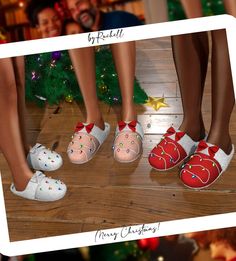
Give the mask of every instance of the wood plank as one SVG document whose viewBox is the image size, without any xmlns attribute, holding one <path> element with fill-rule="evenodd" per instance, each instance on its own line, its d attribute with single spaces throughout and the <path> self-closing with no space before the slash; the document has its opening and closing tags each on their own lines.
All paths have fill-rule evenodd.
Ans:
<svg viewBox="0 0 236 261">
<path fill-rule="evenodd" d="M 82 229 L 82 224 L 80 223 L 59 223 L 53 222 L 37 221 L 33 221 L 29 222 L 28 218 L 19 220 L 17 220 L 14 218 L 8 218 L 8 222 L 9 234 L 11 241 L 17 241 L 34 239 L 54 236 L 71 234 L 76 233 L 76 231 L 80 232 Z"/>
<path fill-rule="evenodd" d="M 83 121 L 85 114 L 85 109 L 82 103 L 68 103 L 64 101 L 58 106 L 48 106 L 39 109 L 35 104 L 27 103 L 27 115 L 28 137 L 31 142 L 39 141 L 48 147 L 54 148 L 62 155 L 64 162 L 62 168 L 55 172 L 46 174 L 62 179 L 68 185 L 68 192 L 65 198 L 57 202 L 51 203 L 43 203 L 26 200 L 14 196 L 9 190 L 11 175 L 7 164 L 2 154 L 0 154 L 0 162 L 7 213 L 11 240 L 18 240 L 97 230 L 98 229 L 112 228 L 125 225 L 155 222 L 231 212 L 235 211 L 235 198 L 236 188 L 235 184 L 236 158 L 232 160 L 228 169 L 217 182 L 208 188 L 201 191 L 193 191 L 183 186 L 178 176 L 179 168 L 164 172 L 159 172 L 151 168 L 148 162 L 149 151 L 159 142 L 161 136 L 172 123 L 178 128 L 183 118 L 182 106 L 177 78 L 173 62 L 170 40 L 168 37 L 137 42 L 137 77 L 149 96 L 160 97 L 164 94 L 166 101 L 170 106 L 156 111 L 145 105 L 137 105 L 138 119 L 144 127 L 144 148 L 142 156 L 135 162 L 128 164 L 117 163 L 113 158 L 112 149 L 115 127 L 121 112 L 121 106 L 117 105 L 111 107 L 100 102 L 100 108 L 105 120 L 111 124 L 111 132 L 108 138 L 92 161 L 83 165 L 70 164 L 66 153 L 67 147 L 76 124 L 78 120 Z M 211 119 L 211 80 L 209 67 L 203 101 L 203 115 L 207 130 L 209 130 Z M 233 143 L 236 143 L 236 132 L 235 112 L 234 108 L 230 129 Z"/>
<path fill-rule="evenodd" d="M 23 199 L 17 199 L 12 195 L 8 195 L 8 205 L 12 210 L 7 209 L 8 218 L 14 218 L 20 220 L 29 219 L 33 221 L 56 222 L 57 224 L 61 220 L 71 223 L 84 223 L 83 228 L 83 232 L 88 231 L 85 224 L 95 224 L 94 228 L 89 226 L 92 230 L 97 229 L 97 224 L 101 224 L 106 223 L 106 229 L 110 224 L 110 228 L 118 227 L 127 224 L 138 224 L 201 216 L 212 214 L 217 214 L 234 211 L 235 207 L 234 201 L 235 201 L 236 192 L 224 191 L 218 191 L 213 194 L 206 191 L 175 190 L 158 188 L 154 189 L 136 188 L 132 186 L 128 188 L 118 187 L 93 188 L 85 187 L 77 187 L 71 187 L 66 197 L 59 202 L 44 204 L 36 202 L 31 202 Z M 35 235 L 38 231 L 33 226 L 30 233 Z M 224 205 L 220 206 L 218 203 L 224 195 Z M 15 207 L 19 204 L 19 200 L 22 202 L 21 208 Z M 58 234 L 63 233 L 61 230 Z M 40 229 L 38 233 L 42 233 Z"/>
<path fill-rule="evenodd" d="M 175 80 L 174 82 L 156 83 L 142 83 L 141 86 L 144 89 L 148 96 L 157 97 L 163 97 L 161 96 L 168 97 L 180 97 L 177 93 L 177 83 Z"/>
</svg>

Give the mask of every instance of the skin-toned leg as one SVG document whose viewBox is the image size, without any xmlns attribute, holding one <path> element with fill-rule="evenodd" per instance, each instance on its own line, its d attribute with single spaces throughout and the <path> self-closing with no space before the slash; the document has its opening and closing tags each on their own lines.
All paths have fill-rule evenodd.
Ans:
<svg viewBox="0 0 236 261">
<path fill-rule="evenodd" d="M 112 52 L 118 76 L 122 99 L 122 120 L 128 122 L 137 119 L 137 115 L 133 99 L 134 91 L 135 69 L 136 55 L 135 42 L 128 42 L 126 43 L 115 44 L 111 45 Z M 114 146 L 114 155 L 115 159 L 121 162 L 130 162 L 136 159 L 141 152 L 142 142 L 135 133 L 122 134 L 122 132 L 115 137 Z M 122 150 L 120 150 L 120 144 L 122 144 Z"/>
<path fill-rule="evenodd" d="M 122 120 L 127 121 L 136 120 L 137 117 L 133 100 L 134 90 L 135 68 L 136 57 L 135 46 L 135 42 L 128 42 L 126 43 L 112 44 L 111 47 L 112 52 L 118 76 L 119 82 L 122 98 Z"/>
<path fill-rule="evenodd" d="M 235 0 L 224 0 L 224 2 L 225 8 L 227 13 L 236 17 L 236 4 Z"/>
<path fill-rule="evenodd" d="M 209 142 L 217 145 L 221 148 L 227 153 L 230 153 L 231 149 L 231 141 L 230 137 L 229 130 L 230 117 L 235 103 L 233 87 L 228 50 L 226 34 L 225 30 L 216 30 L 212 32 L 212 87 L 212 121 L 208 139 Z"/>
<path fill-rule="evenodd" d="M 234 104 L 234 96 L 232 80 L 226 36 L 225 30 L 218 30 L 216 31 L 212 31 L 212 122 L 207 141 L 217 145 L 221 148 L 227 153 L 229 153 L 231 149 L 231 141 L 229 133 L 229 124 L 230 118 Z M 185 9 L 186 14 L 189 18 L 196 17 L 199 12 L 200 15 L 200 10 L 196 9 L 198 3 L 200 5 L 200 1 L 194 1 L 181 0 L 182 3 Z M 224 2 L 226 9 L 229 14 L 235 15 L 236 5 L 235 1 L 225 0 Z M 196 46 L 197 42 L 197 38 L 193 41 Z M 195 2 L 195 8 L 192 7 Z M 184 96 L 182 100 L 185 100 Z"/>
<path fill-rule="evenodd" d="M 102 129 L 104 129 L 104 123 L 101 112 L 99 108 L 99 105 L 96 90 L 96 84 L 95 61 L 95 53 L 93 47 L 84 48 L 69 50 L 70 57 L 74 68 L 77 79 L 79 83 L 81 92 L 83 97 L 87 115 L 86 120 L 87 123 L 93 123 Z"/>
<path fill-rule="evenodd" d="M 176 36 L 172 37 L 172 42 L 173 54 L 178 77 L 180 88 L 183 108 L 184 116 L 183 121 L 180 127 L 180 130 L 185 131 L 192 139 L 197 140 L 204 138 L 205 132 L 201 109 L 202 99 L 206 74 L 207 70 L 208 58 L 209 47 L 208 46 L 208 38 L 207 33 L 203 32 L 204 33 L 199 33 Z"/>
<path fill-rule="evenodd" d="M 23 145 L 21 140 L 21 136 L 19 122 L 17 103 L 17 99 L 16 82 L 14 72 L 13 60 L 10 58 L 5 59 L 1 59 L 0 62 L 0 120 L 2 121 L 2 125 L 0 129 L 0 146 L 1 150 L 6 158 L 10 168 L 15 186 L 17 190 L 24 190 L 29 180 L 32 176 L 32 173 L 27 164 L 24 151 Z"/>
<path fill-rule="evenodd" d="M 205 131 L 201 110 L 202 98 L 204 87 L 207 69 L 209 49 L 207 32 L 202 32 L 200 33 L 189 34 L 172 37 L 172 43 L 173 55 L 180 87 L 184 116 L 183 121 L 180 127 L 180 130 L 185 131 L 193 140 L 198 140 L 204 137 Z M 201 1 L 192 1 L 182 0 L 181 2 L 184 8 L 187 18 L 193 18 L 202 16 L 202 10 Z"/>
<path fill-rule="evenodd" d="M 27 141 L 26 127 L 25 120 L 25 70 L 24 57 L 20 56 L 22 57 L 19 57 L 13 58 L 14 62 L 13 64 L 14 66 L 16 85 L 18 87 L 16 88 L 17 92 L 17 99 L 18 111 L 19 123 L 21 134 L 21 140 L 22 140 L 25 153 L 25 155 L 27 155 L 29 151 L 29 145 Z"/>
<path fill-rule="evenodd" d="M 184 9 L 185 13 L 188 18 L 193 18 L 202 17 L 203 15 L 202 7 L 201 2 L 201 0 L 196 0 L 192 1 L 186 0 L 181 0 L 181 3 Z"/>
</svg>

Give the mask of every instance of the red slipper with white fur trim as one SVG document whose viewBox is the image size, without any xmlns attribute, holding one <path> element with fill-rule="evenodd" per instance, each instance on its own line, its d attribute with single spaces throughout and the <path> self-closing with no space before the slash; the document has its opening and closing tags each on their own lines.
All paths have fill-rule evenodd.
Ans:
<svg viewBox="0 0 236 261">
<path fill-rule="evenodd" d="M 190 188 L 196 189 L 200 189 L 205 188 L 209 186 L 215 182 L 227 168 L 234 154 L 234 147 L 232 144 L 232 149 L 229 155 L 228 155 L 221 149 L 217 146 L 211 144 L 204 141 L 201 141 L 198 146 L 195 153 L 190 157 L 189 161 L 185 164 L 180 172 L 180 178 L 184 184 L 186 186 Z"/>
<path fill-rule="evenodd" d="M 167 131 L 162 137 L 160 142 L 153 148 L 149 155 L 149 162 L 151 166 L 157 170 L 162 171 L 169 170 L 175 167 L 185 160 L 191 153 L 193 153 L 197 146 L 198 142 L 193 141 L 190 136 L 189 136 L 184 132 L 177 130 L 173 127 L 170 127 Z"/>
</svg>

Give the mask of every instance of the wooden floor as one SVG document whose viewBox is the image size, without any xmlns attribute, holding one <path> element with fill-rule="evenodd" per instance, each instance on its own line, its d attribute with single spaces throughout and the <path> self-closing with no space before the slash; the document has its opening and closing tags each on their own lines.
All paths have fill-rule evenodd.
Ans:
<svg viewBox="0 0 236 261">
<path fill-rule="evenodd" d="M 163 173 L 158 173 L 149 166 L 147 158 L 150 150 L 159 140 L 162 133 L 173 123 L 178 126 L 182 118 L 182 109 L 176 74 L 172 58 L 170 38 L 160 38 L 162 39 L 139 41 L 137 45 L 137 77 L 149 96 L 155 96 L 160 97 L 164 95 L 169 106 L 156 111 L 146 106 L 137 106 L 139 115 L 138 119 L 142 123 L 145 133 L 143 156 L 133 164 L 120 164 L 114 161 L 112 154 L 112 144 L 117 117 L 120 108 L 110 108 L 101 102 L 101 107 L 105 120 L 111 124 L 112 132 L 94 159 L 90 162 L 81 166 L 71 164 L 67 158 L 66 149 L 77 121 L 83 119 L 84 109 L 76 104 L 62 103 L 58 111 L 56 106 L 41 109 L 32 104 L 28 104 L 28 115 L 27 120 L 30 140 L 32 144 L 37 140 L 49 147 L 53 147 L 62 154 L 64 161 L 63 167 L 51 175 L 61 178 L 68 186 L 68 193 L 63 200 L 53 203 L 42 203 L 22 199 L 12 195 L 9 189 L 11 178 L 6 162 L 1 154 L 0 160 L 3 179 L 3 183 L 9 229 L 11 241 L 90 231 L 99 229 L 119 227 L 125 225 L 147 223 L 194 217 L 235 211 L 236 187 L 236 160 L 234 159 L 226 173 L 212 186 L 202 191 L 193 191 L 186 188 L 182 185 L 178 177 L 178 169 Z M 210 118 L 210 79 L 208 75 L 204 100 L 203 110 L 207 128 L 209 128 Z M 234 111 L 232 118 L 231 130 L 233 142 L 236 143 L 236 116 Z"/>
</svg>

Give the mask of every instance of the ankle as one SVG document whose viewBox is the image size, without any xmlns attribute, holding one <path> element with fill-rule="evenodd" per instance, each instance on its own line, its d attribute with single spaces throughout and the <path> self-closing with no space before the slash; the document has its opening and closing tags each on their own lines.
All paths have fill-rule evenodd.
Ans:
<svg viewBox="0 0 236 261">
<path fill-rule="evenodd" d="M 226 154 L 230 154 L 230 153 L 232 150 L 232 142 L 230 137 L 229 134 L 225 135 L 223 133 L 220 135 L 218 135 L 210 133 L 208 137 L 207 142 L 208 142 L 212 144 L 216 145 L 222 149 Z"/>
<path fill-rule="evenodd" d="M 26 158 L 27 156 L 28 155 L 30 150 L 32 147 L 33 146 L 31 146 L 27 144 L 28 145 L 24 145 L 24 150 Z"/>
<path fill-rule="evenodd" d="M 95 119 L 97 118 L 87 118 L 86 123 L 93 123 L 98 127 L 103 130 L 105 129 L 105 124 L 103 119 L 102 117 L 100 118 Z"/>
<path fill-rule="evenodd" d="M 194 122 L 189 123 L 183 122 L 179 128 L 182 132 L 183 131 L 189 135 L 194 141 L 198 141 L 204 139 L 206 134 L 205 132 L 205 128 L 203 122 L 193 123 Z"/>
<path fill-rule="evenodd" d="M 14 185 L 17 191 L 23 191 L 26 187 L 31 178 L 32 178 L 33 174 L 33 173 L 29 171 L 29 172 L 21 174 L 20 178 L 18 177 L 19 175 L 19 170 L 18 173 L 13 174 L 13 179 Z"/>
<path fill-rule="evenodd" d="M 137 120 L 137 113 L 134 105 L 131 105 L 127 108 L 129 109 L 123 108 L 122 109 L 122 120 L 124 121 L 128 121 Z"/>
</svg>

